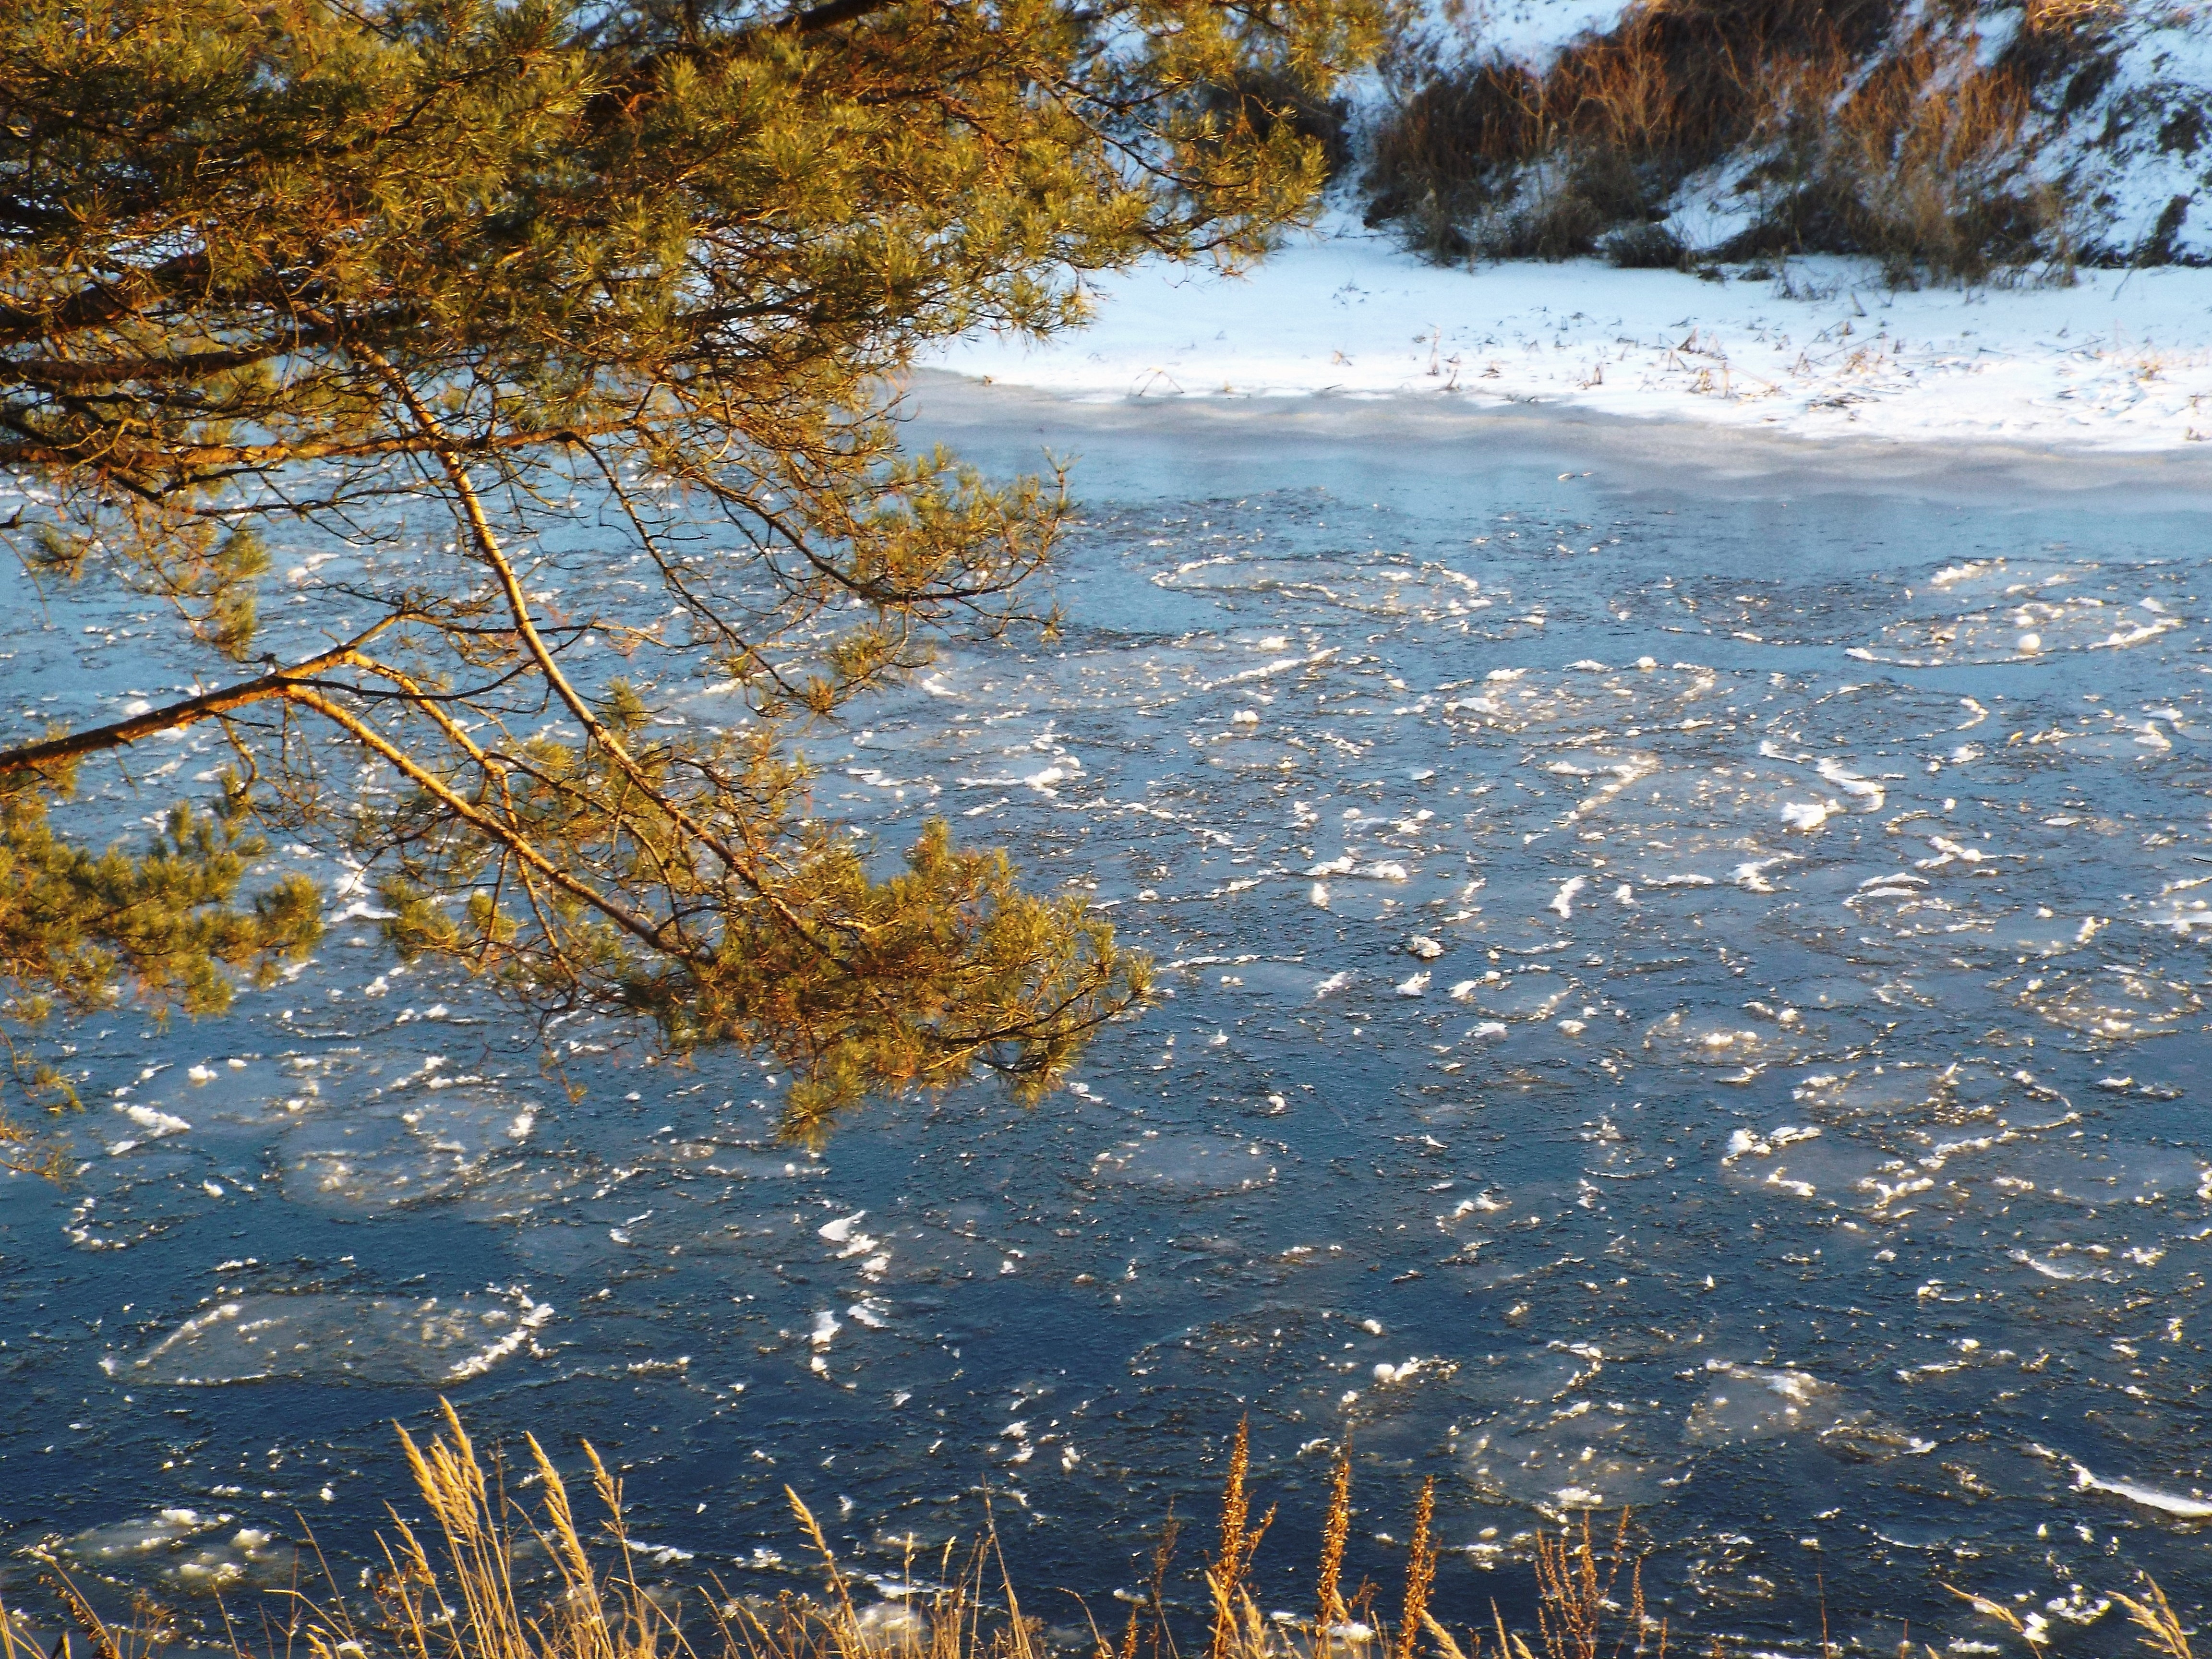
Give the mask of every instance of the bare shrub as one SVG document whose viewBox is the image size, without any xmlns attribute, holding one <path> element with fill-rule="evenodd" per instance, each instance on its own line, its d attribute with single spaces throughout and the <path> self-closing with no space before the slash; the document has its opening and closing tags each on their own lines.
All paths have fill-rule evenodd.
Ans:
<svg viewBox="0 0 2212 1659">
<path fill-rule="evenodd" d="M 1654 223 L 1689 174 L 1731 153 L 1759 158 L 1747 182 L 1762 202 L 1753 228 L 1718 252 L 1740 258 L 1799 252 L 1864 252 L 1880 258 L 1891 281 L 1979 280 L 2063 249 L 2063 203 L 2034 176 L 2034 87 L 2051 64 L 2088 62 L 2096 33 L 2124 0 L 2038 0 L 2021 40 L 1992 67 L 1978 63 L 1978 43 L 1921 23 L 1900 34 L 1893 0 L 1641 0 L 1611 33 L 1569 46 L 1542 75 L 1495 58 L 1425 74 L 1399 66 L 1407 88 L 1376 134 L 1367 178 L 1370 223 L 1397 221 L 1413 246 L 1440 260 L 1469 256 L 1558 258 L 1602 250 L 1619 264 L 1681 265 L 1687 253 Z"/>
<path fill-rule="evenodd" d="M 1684 178 L 1756 131 L 1765 108 L 1756 67 L 1775 58 L 1849 58 L 1876 45 L 1890 27 L 1895 0 L 1640 0 L 1611 33 L 1568 46 L 1541 76 L 1500 58 L 1477 58 L 1454 68 L 1399 64 L 1400 97 L 1376 135 L 1366 180 L 1370 222 L 1401 222 L 1412 245 L 1434 256 L 1585 253 L 1607 228 L 1650 220 Z"/>
<path fill-rule="evenodd" d="M 1762 122 L 1777 158 L 1770 173 L 1776 197 L 1759 223 L 1726 251 L 1733 256 L 1810 251 L 1857 252 L 1878 257 L 1893 283 L 1911 283 L 1925 276 L 1974 281 L 2035 259 L 2063 235 L 2063 203 L 2034 175 L 2029 88 L 2008 66 L 1981 67 L 1973 40 L 1942 36 L 1923 27 L 1854 82 L 1848 67 L 1832 59 L 1766 65 L 1761 76 L 1768 94 Z"/>
</svg>

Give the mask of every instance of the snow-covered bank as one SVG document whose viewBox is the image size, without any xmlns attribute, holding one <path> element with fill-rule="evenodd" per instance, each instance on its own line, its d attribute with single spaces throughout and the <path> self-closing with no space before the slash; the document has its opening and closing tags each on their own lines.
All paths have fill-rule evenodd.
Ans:
<svg viewBox="0 0 2212 1659">
<path fill-rule="evenodd" d="M 2212 441 L 2212 269 L 2165 267 L 2129 271 L 2083 270 L 2074 286 L 1894 292 L 1863 261 L 1792 260 L 1778 276 L 1714 283 L 1677 272 L 1618 270 L 1595 261 L 1437 269 L 1340 222 L 1328 234 L 1291 244 L 1243 279 L 1152 267 L 1098 284 L 1093 325 L 1041 346 L 981 335 L 933 356 L 926 367 L 1085 399 L 1416 394 L 1698 422 L 1804 439 L 1969 441 L 2116 453 L 2160 453 Z"/>
</svg>

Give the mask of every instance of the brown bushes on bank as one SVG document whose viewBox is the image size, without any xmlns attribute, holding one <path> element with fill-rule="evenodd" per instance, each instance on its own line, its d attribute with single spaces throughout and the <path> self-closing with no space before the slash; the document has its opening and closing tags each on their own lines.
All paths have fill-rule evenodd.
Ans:
<svg viewBox="0 0 2212 1659">
<path fill-rule="evenodd" d="M 1770 62 L 1850 59 L 1872 49 L 1891 27 L 1895 0 L 1643 0 L 1612 33 L 1570 46 L 1542 76 L 1496 58 L 1430 76 L 1410 88 L 1376 136 L 1370 166 L 1370 221 L 1407 220 L 1416 240 L 1437 252 L 1496 251 L 1499 240 L 1548 258 L 1591 251 L 1599 230 L 1649 216 L 1685 176 L 1753 135 L 1764 114 L 1759 73 Z"/>
<path fill-rule="evenodd" d="M 1941 37 L 1923 28 L 1883 56 L 1856 82 L 1833 61 L 1777 67 L 1768 74 L 1768 131 L 1774 143 L 1773 191 L 1759 222 L 1728 252 L 1737 256 L 1808 251 L 1855 252 L 1877 256 L 1893 283 L 1909 283 L 1922 275 L 1978 281 L 2057 249 L 2063 216 L 2056 194 L 2033 179 L 2027 128 L 2033 112 L 2027 86 L 2009 67 L 1983 68 L 1972 41 Z"/>
<path fill-rule="evenodd" d="M 1655 223 L 1686 177 L 1733 153 L 1758 158 L 1743 183 L 1758 211 L 1749 233 L 1708 256 L 1741 258 L 1813 251 L 1874 253 L 1897 281 L 1927 274 L 1977 279 L 2051 245 L 2058 204 L 2029 179 L 2030 84 L 2018 64 L 1979 65 L 1972 40 L 1940 36 L 1923 24 L 1900 40 L 1894 0 L 1642 0 L 1610 33 L 1570 46 L 1542 75 L 1495 58 L 1427 74 L 1399 66 L 1407 88 L 1374 137 L 1367 179 L 1370 222 L 1397 222 L 1413 245 L 1433 257 L 1567 257 L 1603 250 L 1624 264 L 1682 264 L 1691 252 Z M 2116 0 L 2038 0 L 2055 9 L 2110 7 Z"/>
</svg>

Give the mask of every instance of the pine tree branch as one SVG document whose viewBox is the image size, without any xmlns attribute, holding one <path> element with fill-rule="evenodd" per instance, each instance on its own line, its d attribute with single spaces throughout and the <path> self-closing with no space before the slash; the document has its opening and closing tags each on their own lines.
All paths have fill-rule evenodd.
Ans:
<svg viewBox="0 0 2212 1659">
<path fill-rule="evenodd" d="M 405 612 L 394 612 L 343 646 L 251 680 L 204 694 L 109 725 L 0 752 L 0 776 L 65 764 L 87 756 L 130 745 L 167 731 L 179 730 L 264 700 L 287 696 L 332 668 L 370 665 L 360 653 L 362 647 L 404 617 Z"/>
<path fill-rule="evenodd" d="M 434 449 L 430 441 L 415 433 L 361 440 L 244 445 L 132 444 L 106 430 L 97 434 L 104 447 L 59 441 L 22 419 L 17 411 L 0 410 L 0 425 L 21 434 L 19 442 L 0 444 L 0 468 L 96 468 L 104 477 L 128 474 L 185 477 L 221 470 L 264 471 L 298 462 L 367 459 L 422 453 Z M 635 424 L 629 412 L 596 422 L 448 437 L 447 446 L 460 453 L 489 454 L 546 447 L 621 431 Z"/>
<path fill-rule="evenodd" d="M 313 685 L 295 682 L 279 695 L 322 714 L 487 838 L 503 847 L 551 884 L 640 940 L 657 954 L 673 957 L 702 967 L 711 962 L 712 952 L 672 940 L 666 924 L 659 925 L 593 888 L 553 861 L 524 834 L 475 805 L 365 720 L 334 702 Z"/>
<path fill-rule="evenodd" d="M 827 0 L 824 3 L 801 11 L 780 27 L 803 35 L 817 33 L 865 16 L 875 11 L 889 9 L 897 0 Z"/>
<path fill-rule="evenodd" d="M 490 522 L 465 462 L 447 438 L 446 428 L 397 368 L 371 347 L 355 344 L 351 348 L 383 378 L 438 459 L 459 503 L 471 544 L 498 581 L 519 638 L 554 692 L 586 732 L 615 763 L 629 783 L 695 841 L 714 851 L 729 873 L 773 911 L 794 936 L 826 960 L 837 961 L 840 954 L 775 890 L 738 850 L 654 784 L 566 676 L 537 629 L 522 586 Z"/>
</svg>

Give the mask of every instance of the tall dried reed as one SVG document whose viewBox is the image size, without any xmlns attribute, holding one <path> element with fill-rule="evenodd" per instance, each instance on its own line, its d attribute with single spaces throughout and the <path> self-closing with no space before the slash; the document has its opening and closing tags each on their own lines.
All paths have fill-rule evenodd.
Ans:
<svg viewBox="0 0 2212 1659">
<path fill-rule="evenodd" d="M 1248 1479 L 1249 1466 L 1249 1421 L 1241 1419 L 1232 1445 L 1224 1486 L 1218 1553 L 1205 1574 L 1212 1606 L 1212 1626 L 1207 1659 L 1230 1659 L 1264 1645 L 1264 1620 L 1247 1587 L 1252 1560 L 1276 1512 L 1271 1508 L 1255 1528 L 1249 1525 Z"/>
<path fill-rule="evenodd" d="M 449 1405 L 442 1433 L 423 1446 L 402 1432 L 403 1449 L 428 1524 L 420 1531 L 393 1513 L 392 1538 L 380 1540 L 384 1566 L 356 1607 L 324 1565 L 325 1593 L 287 1595 L 258 1645 L 228 1632 L 231 1659 L 289 1659 L 302 1645 L 311 1659 L 1048 1659 L 1041 1621 L 1025 1613 L 992 1532 L 904 1576 L 934 1580 L 927 1591 L 862 1607 L 822 1527 L 797 1493 L 785 1488 L 797 1528 L 819 1558 L 825 1593 L 733 1598 L 713 1579 L 686 1597 L 641 1583 L 624 1517 L 621 1483 L 587 1443 L 582 1448 L 601 1521 L 589 1533 L 579 1522 L 565 1479 L 534 1437 L 525 1436 L 532 1505 L 509 1493 L 501 1462 L 483 1456 Z M 1250 1592 L 1252 1562 L 1275 1511 L 1251 1524 L 1249 1428 L 1240 1425 L 1225 1469 L 1218 1545 L 1204 1574 L 1211 1603 L 1210 1659 L 1666 1659 L 1668 1627 L 1648 1616 L 1627 1515 L 1602 1547 L 1586 1518 L 1578 1531 L 1538 1534 L 1534 1566 L 1539 1615 L 1534 1645 L 1491 1605 L 1494 1636 L 1449 1631 L 1429 1607 L 1437 1560 L 1434 1480 L 1425 1481 L 1415 1508 L 1399 1616 L 1395 1624 L 1371 1614 L 1372 1585 L 1347 1598 L 1340 1583 L 1352 1510 L 1350 1455 L 1340 1454 L 1333 1473 L 1311 1625 L 1263 1616 Z M 52 1559 L 45 1577 L 94 1659 L 151 1659 L 175 1634 L 165 1613 L 142 1600 L 125 1628 L 106 1621 Z M 1172 1515 L 1153 1553 L 1150 1582 L 1118 1644 L 1091 1625 L 1086 1659 L 1138 1659 L 1149 1633 L 1151 1659 L 1178 1659 L 1167 1593 L 1177 1531 Z M 2141 1597 L 2116 1596 L 2164 1659 L 2192 1659 L 2186 1634 L 2158 1586 L 2146 1580 Z M 0 1659 L 58 1659 L 29 1643 L 0 1604 Z M 2022 1638 L 2031 1633 L 2000 1604 L 1967 1597 Z M 517 1563 L 543 1557 L 551 1572 L 518 1577 Z"/>
</svg>

